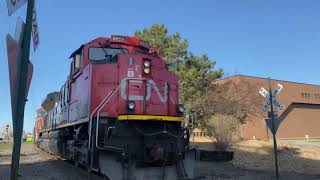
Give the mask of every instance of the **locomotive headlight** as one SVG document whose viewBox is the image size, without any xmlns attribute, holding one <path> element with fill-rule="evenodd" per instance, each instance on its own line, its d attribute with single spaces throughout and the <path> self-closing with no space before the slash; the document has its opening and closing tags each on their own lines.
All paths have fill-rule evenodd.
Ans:
<svg viewBox="0 0 320 180">
<path fill-rule="evenodd" d="M 128 109 L 130 110 L 134 110 L 135 108 L 135 103 L 133 102 L 129 102 L 128 105 Z"/>
<path fill-rule="evenodd" d="M 185 109 L 183 106 L 184 105 L 179 105 L 178 108 L 179 113 L 184 113 Z"/>
<path fill-rule="evenodd" d="M 143 72 L 146 74 L 150 74 L 151 70 L 151 64 L 150 60 L 148 60 L 144 59 L 143 63 L 144 69 L 143 67 Z"/>
<path fill-rule="evenodd" d="M 144 68 L 144 70 L 143 70 L 145 74 L 150 74 L 150 68 Z"/>
<path fill-rule="evenodd" d="M 150 61 L 144 61 L 144 67 L 149 68 L 150 66 Z"/>
</svg>

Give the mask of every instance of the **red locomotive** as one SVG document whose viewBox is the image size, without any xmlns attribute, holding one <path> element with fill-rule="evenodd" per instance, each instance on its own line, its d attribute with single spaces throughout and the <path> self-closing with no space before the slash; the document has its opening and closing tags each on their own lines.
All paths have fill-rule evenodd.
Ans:
<svg viewBox="0 0 320 180">
<path fill-rule="evenodd" d="M 193 153 L 188 148 L 189 139 L 188 131 L 181 127 L 184 108 L 179 103 L 178 77 L 167 70 L 165 62 L 156 50 L 150 47 L 143 41 L 137 38 L 124 36 L 111 36 L 111 38 L 97 38 L 82 46 L 71 54 L 70 75 L 60 91 L 48 94 L 42 103 L 42 109 L 37 111 L 38 115 L 35 126 L 35 142 L 39 147 L 64 158 L 74 161 L 75 165 L 81 165 L 91 171 L 97 171 L 111 179 L 166 179 L 189 178 L 193 176 L 192 159 Z"/>
</svg>

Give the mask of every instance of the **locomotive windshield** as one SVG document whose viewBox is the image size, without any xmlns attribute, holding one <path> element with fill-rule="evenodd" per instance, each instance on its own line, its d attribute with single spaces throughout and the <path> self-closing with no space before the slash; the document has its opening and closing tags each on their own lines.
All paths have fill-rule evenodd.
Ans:
<svg viewBox="0 0 320 180">
<path fill-rule="evenodd" d="M 89 49 L 89 59 L 93 61 L 109 61 L 113 59 L 117 54 L 128 54 L 128 50 L 127 49 L 115 48 L 104 48 L 96 47 L 92 47 L 90 48 Z"/>
</svg>

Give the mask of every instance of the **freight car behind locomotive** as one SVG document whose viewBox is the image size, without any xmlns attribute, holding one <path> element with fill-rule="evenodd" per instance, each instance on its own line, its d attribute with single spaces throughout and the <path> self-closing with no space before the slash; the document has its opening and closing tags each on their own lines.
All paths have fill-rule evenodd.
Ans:
<svg viewBox="0 0 320 180">
<path fill-rule="evenodd" d="M 90 171 L 97 171 L 112 179 L 166 179 L 189 178 L 193 176 L 193 152 L 188 149 L 189 137 L 187 129 L 181 127 L 184 108 L 179 102 L 178 76 L 167 70 L 165 62 L 156 50 L 150 47 L 143 41 L 137 38 L 124 36 L 111 36 L 111 38 L 97 38 L 82 46 L 71 54 L 70 74 L 59 92 L 49 93 L 42 103 L 42 108 L 37 111 L 38 114 L 34 130 L 35 136 L 35 143 L 41 148 L 67 159 L 74 161 L 76 165 L 82 165 Z"/>
</svg>

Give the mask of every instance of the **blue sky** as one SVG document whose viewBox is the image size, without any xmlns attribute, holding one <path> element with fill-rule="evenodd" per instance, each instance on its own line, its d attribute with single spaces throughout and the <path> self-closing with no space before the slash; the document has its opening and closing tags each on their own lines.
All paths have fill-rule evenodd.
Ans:
<svg viewBox="0 0 320 180">
<path fill-rule="evenodd" d="M 31 60 L 34 65 L 34 75 L 25 112 L 25 130 L 32 131 L 35 117 L 34 113 L 47 93 L 59 89 L 69 73 L 69 54 L 82 44 L 100 36 L 109 36 L 113 34 L 131 35 L 137 30 L 150 26 L 155 23 L 165 24 L 171 33 L 180 32 L 181 36 L 188 39 L 190 45 L 188 49 L 198 55 L 205 53 L 213 60 L 217 61 L 217 67 L 223 68 L 227 75 L 241 74 L 265 77 L 316 84 L 320 84 L 319 70 L 320 64 L 320 1 L 313 0 L 305 1 L 283 0 L 285 1 L 269 0 L 240 0 L 236 1 L 230 0 L 219 1 L 211 0 L 204 1 L 140 0 L 115 1 L 97 0 L 83 1 L 75 0 L 61 1 L 52 1 L 38 0 L 36 6 L 38 13 L 38 17 L 40 36 L 40 45 L 36 52 L 31 51 Z M 10 93 L 5 38 L 7 33 L 14 34 L 15 24 L 17 16 L 25 17 L 26 6 L 10 17 L 7 15 L 6 0 L 0 0 L 0 7 L 0 123 L 11 122 Z"/>
</svg>

